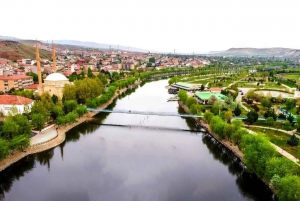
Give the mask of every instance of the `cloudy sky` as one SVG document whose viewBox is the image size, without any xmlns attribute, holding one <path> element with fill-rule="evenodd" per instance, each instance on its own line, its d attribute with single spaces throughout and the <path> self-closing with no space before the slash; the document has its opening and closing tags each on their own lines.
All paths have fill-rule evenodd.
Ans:
<svg viewBox="0 0 300 201">
<path fill-rule="evenodd" d="M 277 47 L 300 48 L 300 0 L 294 0 L 83 0 L 2 0 L 0 4 L 2 8 L 0 14 L 0 35 L 20 37 L 26 39 L 53 40 L 77 40 L 136 47 L 152 51 L 173 52 L 174 48 L 178 52 L 187 53 L 225 50 L 232 47 Z"/>
</svg>

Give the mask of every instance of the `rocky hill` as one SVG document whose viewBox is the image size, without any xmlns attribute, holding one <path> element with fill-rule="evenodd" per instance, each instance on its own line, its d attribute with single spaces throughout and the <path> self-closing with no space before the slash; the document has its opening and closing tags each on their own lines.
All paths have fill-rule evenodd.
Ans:
<svg viewBox="0 0 300 201">
<path fill-rule="evenodd" d="M 222 52 L 217 53 L 217 55 L 222 56 L 252 56 L 271 57 L 276 57 L 295 58 L 300 58 L 300 50 L 296 49 L 282 48 L 231 48 L 227 50 Z"/>
<path fill-rule="evenodd" d="M 35 59 L 36 57 L 35 48 L 27 44 L 24 44 L 16 41 L 6 40 L 0 40 L 0 58 L 4 58 L 12 60 L 16 60 L 22 58 Z M 45 58 L 50 59 L 51 57 L 51 52 L 46 51 L 44 50 L 40 50 L 40 58 Z"/>
</svg>

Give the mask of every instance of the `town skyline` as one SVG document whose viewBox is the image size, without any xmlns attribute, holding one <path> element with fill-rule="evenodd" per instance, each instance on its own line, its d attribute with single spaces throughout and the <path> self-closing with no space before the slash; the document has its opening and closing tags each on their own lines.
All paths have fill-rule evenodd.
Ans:
<svg viewBox="0 0 300 201">
<path fill-rule="evenodd" d="M 82 2 L 72 2 L 68 1 L 60 2 L 56 0 L 39 2 L 35 0 L 22 1 L 14 0 L 2 3 L 5 8 L 0 14 L 1 19 L 5 19 L 10 16 L 9 20 L 3 20 L 1 27 L 1 35 L 28 39 L 49 40 L 68 40 L 89 41 L 108 44 L 135 47 L 150 51 L 163 52 L 171 52 L 175 51 L 181 53 L 205 53 L 211 51 L 220 51 L 235 48 L 249 47 L 256 48 L 265 48 L 278 47 L 300 49 L 300 45 L 296 42 L 300 31 L 296 25 L 299 18 L 297 2 L 292 0 L 286 1 L 279 0 L 273 1 L 238 1 L 234 0 L 220 1 L 196 1 L 190 0 L 186 1 L 178 0 L 170 2 L 166 1 L 159 2 L 153 1 L 149 2 L 145 1 L 141 2 L 135 0 L 121 1 L 117 0 L 111 1 L 96 1 L 88 0 L 83 3 L 87 6 L 82 7 Z M 29 22 L 37 24 L 37 28 L 30 26 Z M 32 5 L 39 6 L 36 10 L 31 9 Z M 19 5 L 14 8 L 10 5 Z M 54 17 L 49 17 L 51 12 Z"/>
</svg>

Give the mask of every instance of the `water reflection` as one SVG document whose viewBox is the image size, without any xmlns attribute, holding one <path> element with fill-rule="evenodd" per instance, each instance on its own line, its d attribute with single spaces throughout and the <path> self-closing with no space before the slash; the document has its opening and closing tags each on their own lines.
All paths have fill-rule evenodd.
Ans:
<svg viewBox="0 0 300 201">
<path fill-rule="evenodd" d="M 28 156 L 21 160 L 22 161 L 17 162 L 4 170 L 0 173 L 0 199 L 1 201 L 4 200 L 5 196 L 5 192 L 9 192 L 12 186 L 14 181 L 19 179 L 24 176 L 25 173 L 27 173 L 32 170 L 35 166 L 35 156 L 33 155 L 29 156 Z"/>
</svg>

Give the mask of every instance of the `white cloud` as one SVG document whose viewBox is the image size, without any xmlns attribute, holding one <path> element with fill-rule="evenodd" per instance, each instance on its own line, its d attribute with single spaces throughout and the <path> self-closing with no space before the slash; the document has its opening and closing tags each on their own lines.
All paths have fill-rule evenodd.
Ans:
<svg viewBox="0 0 300 201">
<path fill-rule="evenodd" d="M 266 0 L 262 1 L 254 0 L 148 0 L 87 0 L 83 1 L 59 0 L 45 0 L 41 1 L 35 0 L 12 0 L 1 2 L 0 23 L 0 35 L 9 35 L 23 38 L 48 40 L 69 39 L 138 47 L 146 49 L 172 52 L 174 48 L 178 52 L 201 52 L 227 49 L 231 47 L 281 47 L 300 48 L 298 40 L 300 12 L 297 11 L 300 4 L 297 0 Z"/>
</svg>

